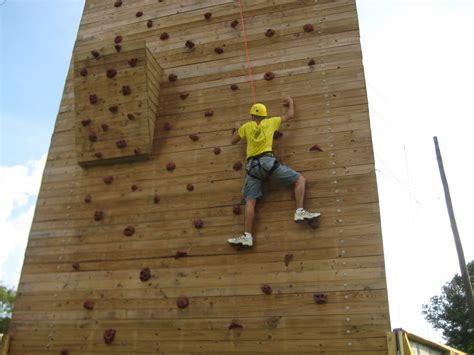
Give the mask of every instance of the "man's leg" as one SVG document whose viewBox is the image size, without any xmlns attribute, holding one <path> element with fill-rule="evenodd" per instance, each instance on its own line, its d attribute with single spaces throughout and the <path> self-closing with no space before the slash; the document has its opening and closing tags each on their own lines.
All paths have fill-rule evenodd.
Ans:
<svg viewBox="0 0 474 355">
<path fill-rule="evenodd" d="M 294 190 L 296 205 L 296 209 L 303 208 L 305 192 L 305 188 L 306 180 L 301 174 L 295 184 Z"/>
<path fill-rule="evenodd" d="M 251 199 L 246 201 L 245 210 L 245 226 L 244 231 L 247 233 L 252 234 L 253 224 L 255 216 L 255 213 L 256 199 Z"/>
</svg>

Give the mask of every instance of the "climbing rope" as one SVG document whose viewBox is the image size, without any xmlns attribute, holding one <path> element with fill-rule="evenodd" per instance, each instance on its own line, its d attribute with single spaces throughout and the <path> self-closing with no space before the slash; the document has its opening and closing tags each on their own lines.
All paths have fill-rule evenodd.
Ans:
<svg viewBox="0 0 474 355">
<path fill-rule="evenodd" d="M 252 93 L 253 103 L 256 103 L 256 92 L 255 87 L 252 70 L 252 66 L 250 58 L 250 55 L 248 47 L 248 42 L 244 19 L 243 10 L 242 0 L 238 0 L 239 4 L 240 12 L 240 16 L 242 27 L 242 31 L 244 39 L 244 48 L 245 50 L 247 63 L 248 73 L 250 80 L 251 87 Z"/>
</svg>

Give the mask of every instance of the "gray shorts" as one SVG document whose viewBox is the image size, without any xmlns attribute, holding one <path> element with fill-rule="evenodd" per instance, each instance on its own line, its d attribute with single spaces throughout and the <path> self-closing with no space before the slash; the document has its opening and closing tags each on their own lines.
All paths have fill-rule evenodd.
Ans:
<svg viewBox="0 0 474 355">
<path fill-rule="evenodd" d="M 242 191 L 245 201 L 255 199 L 263 196 L 262 189 L 263 180 L 269 175 L 265 170 L 269 171 L 272 168 L 276 158 L 271 156 L 266 156 L 259 158 L 260 166 L 259 168 L 257 160 L 250 160 L 247 164 L 247 170 L 253 177 L 247 174 Z M 284 185 L 292 185 L 299 179 L 300 174 L 286 165 L 280 164 L 279 166 L 271 175 L 272 180 Z"/>
</svg>

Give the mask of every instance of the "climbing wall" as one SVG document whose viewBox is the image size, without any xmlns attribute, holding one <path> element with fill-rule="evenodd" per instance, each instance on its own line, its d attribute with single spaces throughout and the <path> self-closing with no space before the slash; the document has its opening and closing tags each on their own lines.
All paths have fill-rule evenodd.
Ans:
<svg viewBox="0 0 474 355">
<path fill-rule="evenodd" d="M 53 135 L 25 257 L 12 324 L 10 354 L 293 354 L 387 354 L 386 333 L 390 328 L 378 199 L 355 0 L 242 0 L 243 20 L 237 0 L 87 0 L 85 7 Z M 257 100 L 266 104 L 271 115 L 284 115 L 283 98 L 289 94 L 296 101 L 296 119 L 282 126 L 273 147 L 280 160 L 303 173 L 307 180 L 306 209 L 323 213 L 320 229 L 293 223 L 294 199 L 292 189 L 267 183 L 263 200 L 258 203 L 254 248 L 247 250 L 232 249 L 225 240 L 242 232 L 244 217 L 241 190 L 244 177 L 245 144 L 230 145 L 232 129 L 249 119 L 248 110 L 253 101 L 244 46 L 243 23 L 246 27 Z"/>
</svg>

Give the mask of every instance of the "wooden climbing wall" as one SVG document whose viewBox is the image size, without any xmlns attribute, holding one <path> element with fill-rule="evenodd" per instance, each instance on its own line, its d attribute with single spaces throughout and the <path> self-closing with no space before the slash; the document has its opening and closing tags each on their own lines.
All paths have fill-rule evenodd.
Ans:
<svg viewBox="0 0 474 355">
<path fill-rule="evenodd" d="M 122 0 L 87 0 L 53 135 L 25 257 L 11 329 L 10 354 L 267 354 L 387 354 L 386 333 L 390 328 L 378 199 L 355 0 L 242 0 L 258 101 L 267 104 L 271 115 L 283 115 L 282 98 L 291 94 L 296 104 L 296 119 L 282 127 L 283 136 L 275 140 L 274 149 L 280 159 L 307 177 L 306 209 L 323 213 L 321 227 L 317 230 L 293 223 L 294 203 L 292 189 L 269 184 L 257 209 L 254 249 L 238 251 L 227 245 L 226 239 L 242 232 L 244 214 L 234 214 L 235 206 L 242 206 L 240 192 L 245 174 L 235 163 L 244 162 L 245 145 L 230 146 L 231 128 L 247 120 L 252 97 L 249 85 L 238 0 Z M 127 54 L 127 46 L 143 40 L 162 72 L 154 120 L 153 145 L 149 160 L 80 167 L 76 153 L 77 118 L 74 83 L 83 68 L 74 68 L 75 58 L 93 59 L 92 51 L 110 54 L 110 47 Z M 113 123 L 107 132 L 98 131 L 96 144 L 104 144 L 104 154 L 116 154 Z M 133 110 L 140 121 L 139 108 L 124 107 L 112 119 L 121 128 Z M 124 57 L 116 77 L 107 80 L 124 80 L 121 70 L 128 70 Z M 91 71 L 88 78 L 95 81 L 103 73 Z M 131 80 L 129 84 L 133 93 L 141 80 Z M 266 72 L 274 72 L 274 80 L 263 79 Z M 270 286 L 272 294 L 263 293 L 264 285 Z M 316 143 L 322 151 L 310 150 Z"/>
</svg>

